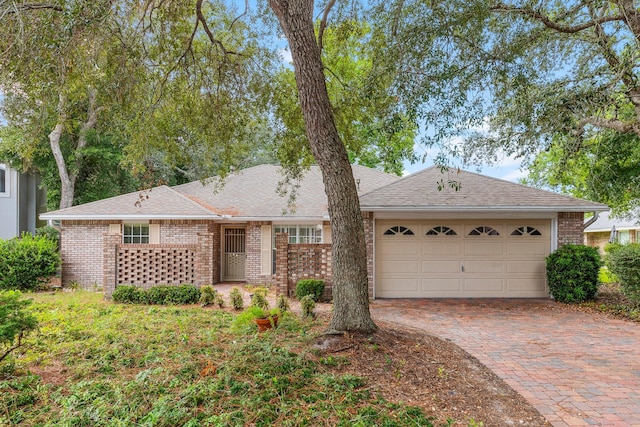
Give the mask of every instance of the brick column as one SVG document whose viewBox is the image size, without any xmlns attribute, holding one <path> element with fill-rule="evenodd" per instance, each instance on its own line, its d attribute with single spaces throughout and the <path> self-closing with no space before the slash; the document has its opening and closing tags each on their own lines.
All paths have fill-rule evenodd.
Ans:
<svg viewBox="0 0 640 427">
<path fill-rule="evenodd" d="M 277 294 L 282 294 L 289 297 L 288 286 L 288 233 L 276 233 L 276 257 L 275 276 L 276 290 Z"/>
<path fill-rule="evenodd" d="M 210 232 L 205 233 L 198 233 L 198 241 L 195 270 L 196 280 L 195 286 L 199 286 L 213 284 L 213 243 L 214 233 Z"/>
<path fill-rule="evenodd" d="M 373 216 L 372 212 L 362 212 L 366 248 L 367 266 L 368 290 L 369 299 L 373 299 L 374 273 L 374 247 L 373 243 L 374 237 L 374 231 Z"/>
<path fill-rule="evenodd" d="M 122 234 L 114 234 L 104 233 L 103 236 L 103 283 L 102 283 L 105 299 L 110 299 L 115 289 L 117 282 L 117 253 L 118 249 L 117 247 L 122 241 Z"/>
<path fill-rule="evenodd" d="M 566 244 L 584 244 L 584 233 L 583 229 L 584 219 L 584 212 L 560 212 L 558 215 L 558 248 Z"/>
</svg>

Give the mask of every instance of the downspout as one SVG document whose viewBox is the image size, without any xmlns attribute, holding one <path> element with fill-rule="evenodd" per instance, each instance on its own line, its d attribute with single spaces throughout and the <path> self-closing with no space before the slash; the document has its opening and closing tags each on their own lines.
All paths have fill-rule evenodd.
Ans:
<svg viewBox="0 0 640 427">
<path fill-rule="evenodd" d="M 599 217 L 599 212 L 594 210 L 593 215 L 594 213 L 593 217 L 586 222 L 585 222 L 583 226 L 583 230 L 585 229 L 595 222 Z"/>
</svg>

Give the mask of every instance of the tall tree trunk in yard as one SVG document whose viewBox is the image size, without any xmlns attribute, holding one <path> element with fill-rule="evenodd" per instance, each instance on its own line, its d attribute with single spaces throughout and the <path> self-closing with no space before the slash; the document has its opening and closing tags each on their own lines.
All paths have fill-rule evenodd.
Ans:
<svg viewBox="0 0 640 427">
<path fill-rule="evenodd" d="M 373 332 L 376 328 L 369 311 L 366 253 L 362 216 L 356 187 L 346 149 L 337 132 L 327 91 L 320 50 L 315 37 L 313 22 L 314 0 L 269 0 L 269 5 L 275 13 L 288 40 L 293 60 L 295 75 L 307 134 L 313 154 L 322 172 L 331 223 L 332 239 L 333 288 L 334 310 L 329 329 L 336 332 L 345 331 Z"/>
</svg>

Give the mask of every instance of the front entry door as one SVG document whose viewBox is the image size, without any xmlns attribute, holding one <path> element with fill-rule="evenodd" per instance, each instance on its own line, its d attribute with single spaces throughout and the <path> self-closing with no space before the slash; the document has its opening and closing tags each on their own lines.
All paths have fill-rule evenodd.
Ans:
<svg viewBox="0 0 640 427">
<path fill-rule="evenodd" d="M 224 228 L 224 245 L 223 262 L 222 281 L 241 281 L 245 280 L 245 266 L 246 254 L 245 250 L 246 238 L 246 229 L 242 228 Z"/>
</svg>

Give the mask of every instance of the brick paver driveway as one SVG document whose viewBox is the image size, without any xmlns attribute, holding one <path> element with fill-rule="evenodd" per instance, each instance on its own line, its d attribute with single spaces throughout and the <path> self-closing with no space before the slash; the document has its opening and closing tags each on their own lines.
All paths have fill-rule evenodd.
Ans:
<svg viewBox="0 0 640 427">
<path fill-rule="evenodd" d="M 376 300 L 371 306 L 373 318 L 420 328 L 426 332 L 452 341 L 477 358 L 529 401 L 555 426 L 640 426 L 640 324 L 608 318 L 602 315 L 584 313 L 565 308 L 549 300 L 388 300 Z"/>
</svg>

